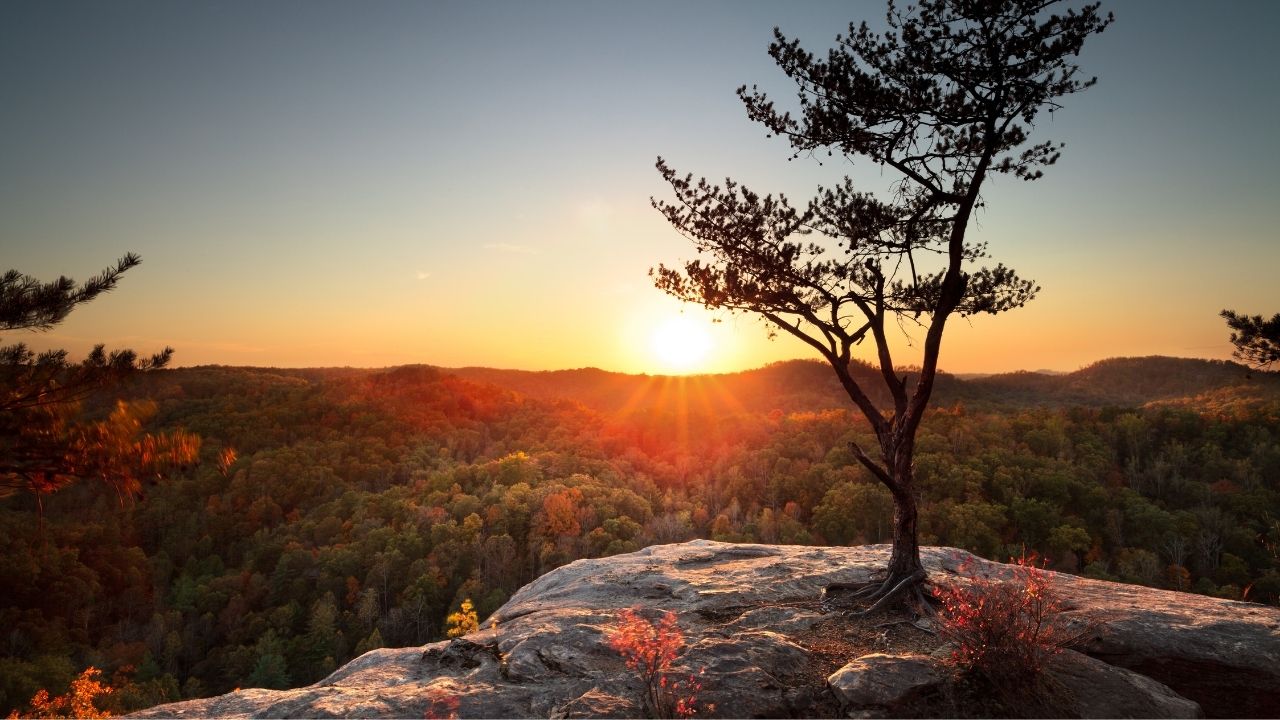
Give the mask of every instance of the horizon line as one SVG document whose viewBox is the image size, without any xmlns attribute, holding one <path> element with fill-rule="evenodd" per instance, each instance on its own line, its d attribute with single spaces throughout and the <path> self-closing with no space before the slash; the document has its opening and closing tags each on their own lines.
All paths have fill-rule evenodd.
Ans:
<svg viewBox="0 0 1280 720">
<path fill-rule="evenodd" d="M 797 357 L 773 361 L 758 366 L 729 371 L 680 373 L 661 373 L 629 372 L 592 366 L 545 369 L 536 369 L 474 365 L 446 366 L 423 362 L 410 362 L 392 365 L 331 365 L 297 366 L 209 363 L 169 366 L 167 370 L 214 368 L 276 370 L 362 370 L 366 371 L 389 370 L 408 367 L 425 367 L 443 371 L 480 370 L 541 374 L 593 371 L 630 377 L 681 378 L 738 375 L 794 363 L 810 363 L 826 367 L 827 363 L 820 359 L 808 357 Z M 967 379 L 1017 374 L 1068 375 L 1110 361 L 1139 360 L 1172 360 L 1235 365 L 1246 371 L 1263 373 L 1280 372 L 1250 368 L 1233 359 L 1162 355 L 1111 356 L 1098 359 L 1072 370 L 1060 370 L 1047 368 L 998 371 L 952 372 L 939 367 L 938 374 Z M 894 368 L 898 372 L 910 373 L 919 370 L 918 366 L 907 365 Z M 854 359 L 872 368 L 876 368 L 874 364 Z"/>
</svg>

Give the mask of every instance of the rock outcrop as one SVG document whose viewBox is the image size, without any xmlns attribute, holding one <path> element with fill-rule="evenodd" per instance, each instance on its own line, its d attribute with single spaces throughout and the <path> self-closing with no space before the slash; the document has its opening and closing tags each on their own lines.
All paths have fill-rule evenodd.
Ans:
<svg viewBox="0 0 1280 720">
<path fill-rule="evenodd" d="M 964 707 L 947 706 L 946 669 L 930 652 L 940 641 L 912 626 L 866 623 L 855 633 L 837 613 L 820 609 L 815 598 L 827 583 L 864 581 L 888 560 L 888 546 L 840 548 L 750 545 L 695 541 L 606 558 L 577 561 L 527 584 L 472 635 L 419 648 L 381 649 L 362 655 L 314 686 L 284 691 L 252 690 L 151 708 L 138 717 L 642 717 L 640 682 L 607 643 L 605 632 L 624 608 L 676 612 L 687 645 L 675 669 L 703 681 L 697 700 L 704 716 L 761 717 L 881 716 L 900 714 L 963 715 Z M 1063 700 L 1059 715 L 1153 717 L 1241 717 L 1273 715 L 1280 706 L 1280 609 L 1054 574 L 1053 587 L 1069 602 L 1069 613 L 1097 624 L 1100 632 L 1080 653 L 1063 653 L 1050 678 Z M 1008 567 L 947 548 L 924 548 L 922 556 L 935 581 L 964 582 L 975 576 L 1008 573 Z M 878 670 L 894 667 L 893 679 Z"/>
<path fill-rule="evenodd" d="M 948 677 L 943 666 L 933 658 L 925 656 L 873 653 L 853 660 L 828 677 L 828 684 L 840 707 L 850 712 L 882 712 L 886 714 L 908 714 L 914 705 L 926 702 L 926 696 L 945 687 Z"/>
</svg>

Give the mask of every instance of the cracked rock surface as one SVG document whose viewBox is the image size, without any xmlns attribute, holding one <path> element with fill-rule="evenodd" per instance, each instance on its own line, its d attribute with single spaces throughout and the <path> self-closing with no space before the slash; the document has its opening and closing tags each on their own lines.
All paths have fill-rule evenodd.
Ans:
<svg viewBox="0 0 1280 720">
<path fill-rule="evenodd" d="M 839 614 L 821 610 L 815 601 L 825 584 L 863 582 L 888 561 L 889 546 L 819 547 L 729 544 L 698 540 L 605 558 L 581 560 L 548 573 L 521 589 L 474 634 L 421 647 L 375 650 L 357 658 L 313 686 L 281 691 L 250 689 L 216 697 L 164 705 L 136 713 L 136 717 L 432 717 L 643 717 L 639 683 L 603 635 L 620 610 L 637 606 L 650 616 L 675 611 L 688 644 L 675 669 L 688 675 L 703 671 L 699 704 L 716 706 L 702 716 L 758 717 L 870 716 L 886 707 L 834 689 L 823 680 L 839 665 L 814 676 L 815 656 L 804 637 Z M 1106 685 L 1107 693 L 1085 693 L 1090 703 L 1075 710 L 1083 716 L 1141 716 L 1147 706 L 1166 716 L 1248 717 L 1273 716 L 1280 704 L 1280 609 L 1179 593 L 1051 574 L 1071 613 L 1101 624 L 1103 632 L 1082 649 L 1090 656 L 1071 654 L 1060 674 L 1063 683 Z M 974 575 L 999 576 L 1008 568 L 949 548 L 922 548 L 922 557 L 933 581 L 962 583 Z M 934 677 L 919 667 L 929 659 L 910 658 L 911 678 Z M 931 686 L 909 681 L 903 696 L 916 696 Z M 890 662 L 850 656 L 839 662 Z"/>
</svg>

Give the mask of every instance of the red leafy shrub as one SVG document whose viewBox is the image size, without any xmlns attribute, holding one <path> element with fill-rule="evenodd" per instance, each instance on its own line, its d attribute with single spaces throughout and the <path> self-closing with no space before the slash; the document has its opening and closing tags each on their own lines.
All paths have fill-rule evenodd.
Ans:
<svg viewBox="0 0 1280 720">
<path fill-rule="evenodd" d="M 633 609 L 621 611 L 618 622 L 606 629 L 607 644 L 622 655 L 628 668 L 637 673 L 644 687 L 644 709 L 650 718 L 689 718 L 697 713 L 697 693 L 703 688 L 697 676 L 677 677 L 671 671 L 671 667 L 686 645 L 674 612 L 666 612 L 656 624 L 646 619 Z"/>
<path fill-rule="evenodd" d="M 977 577 L 968 586 L 952 585 L 935 588 L 934 593 L 940 604 L 938 616 L 939 634 L 955 645 L 950 659 L 966 672 L 978 675 L 998 684 L 1013 683 L 1033 678 L 1040 673 L 1048 657 L 1077 642 L 1090 630 L 1089 626 L 1072 626 L 1062 614 L 1063 601 L 1052 589 L 1049 574 L 1035 564 L 1035 557 L 1012 559 L 1012 578 L 1003 580 Z"/>
</svg>

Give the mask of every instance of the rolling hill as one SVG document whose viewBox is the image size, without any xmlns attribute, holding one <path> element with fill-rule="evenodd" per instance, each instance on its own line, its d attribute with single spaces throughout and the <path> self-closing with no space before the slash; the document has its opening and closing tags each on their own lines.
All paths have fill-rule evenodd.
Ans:
<svg viewBox="0 0 1280 720">
<path fill-rule="evenodd" d="M 601 412 L 629 414 L 664 407 L 677 400 L 692 410 L 715 414 L 727 412 L 814 411 L 852 407 L 832 372 L 822 362 L 794 359 L 739 373 L 685 376 L 632 375 L 591 368 L 542 372 L 471 367 L 439 369 L 467 380 L 504 387 L 534 398 L 571 400 Z M 958 402 L 1006 407 L 1083 405 L 1139 407 L 1154 403 L 1207 404 L 1280 400 L 1280 373 L 1259 373 L 1232 362 L 1155 356 L 1103 360 L 1071 373 L 1016 372 L 966 379 L 940 372 L 935 388 L 934 405 L 947 407 Z M 853 375 L 873 391 L 872 398 L 882 407 L 890 403 L 875 368 L 857 363 Z"/>
</svg>

